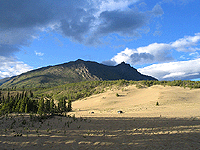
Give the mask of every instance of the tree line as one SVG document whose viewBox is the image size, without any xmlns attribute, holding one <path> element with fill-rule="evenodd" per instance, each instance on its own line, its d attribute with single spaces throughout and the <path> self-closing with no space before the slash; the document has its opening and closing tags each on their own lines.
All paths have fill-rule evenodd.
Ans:
<svg viewBox="0 0 200 150">
<path fill-rule="evenodd" d="M 72 108 L 72 101 L 79 100 L 77 99 L 88 97 L 94 94 L 102 93 L 108 89 L 112 89 L 112 87 L 121 87 L 131 85 L 135 85 L 139 88 L 148 87 L 155 85 L 172 86 L 180 86 L 180 87 L 193 89 L 194 88 L 200 88 L 200 81 L 181 80 L 167 81 L 146 80 L 140 81 L 129 81 L 121 79 L 123 80 L 103 81 L 87 81 L 75 83 L 66 84 L 49 88 L 27 89 L 24 86 L 21 90 L 15 88 L 7 89 L 0 89 L 0 114 L 10 113 L 14 112 L 21 113 L 37 113 L 41 115 L 44 114 L 61 113 L 70 111 Z"/>
<path fill-rule="evenodd" d="M 36 113 L 40 115 L 48 114 L 61 113 L 71 111 L 72 107 L 71 102 L 71 100 L 68 100 L 66 103 L 66 99 L 63 98 L 58 101 L 58 105 L 55 104 L 53 98 L 41 97 L 38 101 L 38 99 L 34 97 L 33 93 L 30 89 L 30 91 L 23 91 L 14 95 L 13 94 L 11 95 L 10 91 L 7 92 L 7 96 L 2 95 L 2 93 L 0 90 L 0 115 L 2 115 L 10 113 Z"/>
</svg>

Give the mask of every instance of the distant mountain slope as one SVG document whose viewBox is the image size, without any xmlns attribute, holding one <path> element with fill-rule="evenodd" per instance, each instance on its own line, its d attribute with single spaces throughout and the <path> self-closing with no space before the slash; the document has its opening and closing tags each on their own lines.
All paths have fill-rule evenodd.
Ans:
<svg viewBox="0 0 200 150">
<path fill-rule="evenodd" d="M 9 79 L 4 83 L 0 86 L 1 88 L 16 87 L 46 87 L 59 85 L 63 84 L 83 81 L 102 80 L 120 80 L 118 79 L 133 80 L 137 81 L 140 80 L 158 80 L 154 78 L 149 76 L 143 75 L 140 73 L 135 69 L 128 64 L 122 63 L 116 66 L 107 66 L 102 64 L 96 63 L 98 62 L 85 61 L 78 59 L 77 61 L 73 61 L 66 63 L 58 65 L 45 67 L 33 70 L 22 74 L 11 78 Z"/>
<path fill-rule="evenodd" d="M 1 79 L 0 80 L 0 86 L 6 82 L 10 80 L 16 76 L 12 76 L 14 77 L 8 77 Z"/>
</svg>

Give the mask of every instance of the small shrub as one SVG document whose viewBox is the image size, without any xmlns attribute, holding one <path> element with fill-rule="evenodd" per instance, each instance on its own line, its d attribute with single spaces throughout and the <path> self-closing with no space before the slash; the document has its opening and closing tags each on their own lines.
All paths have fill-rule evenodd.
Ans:
<svg viewBox="0 0 200 150">
<path fill-rule="evenodd" d="M 159 106 L 159 103 L 157 101 L 156 106 Z"/>
<path fill-rule="evenodd" d="M 119 97 L 119 95 L 120 94 L 116 93 L 116 96 Z"/>
<path fill-rule="evenodd" d="M 141 89 L 139 88 L 143 88 L 144 87 L 140 84 L 136 84 L 136 88 Z"/>
</svg>

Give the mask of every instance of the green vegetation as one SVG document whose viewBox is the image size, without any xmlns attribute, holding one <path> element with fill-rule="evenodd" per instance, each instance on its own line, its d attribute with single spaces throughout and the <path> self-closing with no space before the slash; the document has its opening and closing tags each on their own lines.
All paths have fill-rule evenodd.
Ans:
<svg viewBox="0 0 200 150">
<path fill-rule="evenodd" d="M 109 90 L 123 88 L 126 86 L 135 84 L 137 88 L 147 88 L 154 85 L 173 86 L 180 86 L 180 87 L 193 89 L 194 88 L 200 88 L 200 81 L 190 81 L 184 80 L 164 81 L 148 80 L 138 81 L 116 80 L 114 81 L 86 81 L 82 82 L 65 84 L 57 86 L 46 88 L 32 88 L 32 89 L 24 87 L 19 89 L 14 87 L 10 88 L 0 89 L 0 115 L 12 113 L 36 113 L 40 115 L 53 114 L 58 113 L 56 114 L 61 114 L 65 112 L 68 112 L 72 110 L 72 102 L 81 98 L 85 98 L 95 94 L 101 93 L 109 89 Z M 118 97 L 119 95 L 117 92 L 116 96 Z"/>
<path fill-rule="evenodd" d="M 14 77 L 2 79 L 0 81 L 0 88 L 6 88 L 19 89 L 21 90 L 25 88 L 27 91 L 28 87 L 30 89 L 37 88 L 35 89 L 42 88 L 48 88 L 65 84 L 72 83 L 76 83 L 86 81 L 96 81 L 115 80 L 122 79 L 139 81 L 140 80 L 158 80 L 154 78 L 149 76 L 142 75 L 135 69 L 130 66 L 130 65 L 123 63 L 116 66 L 108 66 L 94 62 L 88 61 L 78 60 L 76 61 L 53 66 L 49 66 L 33 70 Z"/>
<path fill-rule="evenodd" d="M 45 98 L 41 97 L 39 100 L 37 97 L 34 97 L 32 92 L 23 91 L 20 93 L 12 93 L 13 95 L 10 94 L 10 90 L 9 92 L 8 90 L 6 98 L 4 96 L 0 97 L 1 101 L 0 102 L 0 115 L 3 115 L 11 113 L 36 113 L 40 115 L 41 116 L 48 114 L 61 113 L 71 111 L 72 108 L 70 99 L 69 101 L 68 99 L 68 107 L 65 99 L 60 100 L 58 104 L 58 108 L 54 103 L 54 101 L 51 97 L 50 99 L 46 97 Z M 2 92 L 0 92 L 0 95 L 2 95 Z"/>
<path fill-rule="evenodd" d="M 120 96 L 117 92 L 116 95 L 118 98 Z"/>
<path fill-rule="evenodd" d="M 143 81 L 139 81 L 135 82 L 136 86 L 136 87 L 140 88 L 149 87 L 153 85 L 157 85 L 170 86 L 178 86 L 186 88 L 186 87 L 191 89 L 200 88 L 200 81 L 194 81 L 186 80 L 182 80 L 166 81 L 157 81 L 153 80 L 155 81 L 151 80 L 150 81 L 148 80 L 141 80 Z"/>
</svg>

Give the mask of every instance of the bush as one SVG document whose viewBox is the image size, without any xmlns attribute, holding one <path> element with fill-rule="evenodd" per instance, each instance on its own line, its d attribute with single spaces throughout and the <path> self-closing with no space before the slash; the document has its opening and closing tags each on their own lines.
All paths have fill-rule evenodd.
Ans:
<svg viewBox="0 0 200 150">
<path fill-rule="evenodd" d="M 143 88 L 144 87 L 140 84 L 136 84 L 136 88 L 141 89 L 139 88 Z"/>
</svg>

